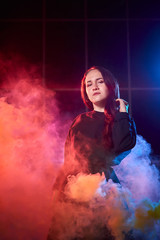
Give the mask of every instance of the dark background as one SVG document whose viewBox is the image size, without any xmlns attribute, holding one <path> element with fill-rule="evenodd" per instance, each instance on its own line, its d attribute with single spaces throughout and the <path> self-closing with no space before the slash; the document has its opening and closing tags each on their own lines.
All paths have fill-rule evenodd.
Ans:
<svg viewBox="0 0 160 240">
<path fill-rule="evenodd" d="M 130 102 L 130 112 L 136 122 L 138 134 L 142 135 L 152 146 L 153 154 L 160 155 L 160 58 L 160 0 L 150 0 L 78 0 L 20 0 L 4 0 L 0 7 L 0 50 L 4 55 L 15 54 L 20 54 L 30 63 L 39 66 L 43 84 L 47 87 L 54 90 L 60 102 L 60 106 L 64 114 L 74 117 L 79 113 L 86 110 L 82 102 L 79 89 L 81 79 L 85 70 L 94 65 L 101 65 L 112 71 L 120 83 L 121 97 Z"/>
</svg>

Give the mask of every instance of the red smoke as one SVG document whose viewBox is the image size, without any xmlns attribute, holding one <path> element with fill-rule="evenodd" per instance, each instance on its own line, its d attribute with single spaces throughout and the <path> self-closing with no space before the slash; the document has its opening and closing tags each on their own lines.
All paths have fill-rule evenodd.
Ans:
<svg viewBox="0 0 160 240">
<path fill-rule="evenodd" d="M 38 83 L 42 80 L 37 78 L 38 74 L 33 71 L 34 67 L 29 68 L 25 66 L 23 60 L 20 68 L 20 60 L 17 65 L 17 59 L 12 60 L 5 60 L 1 58 L 1 80 L 4 80 L 2 87 L 0 102 L 0 111 L 1 115 L 0 122 L 0 208 L 0 233 L 1 239 L 16 239 L 45 239 L 50 224 L 51 214 L 51 205 L 52 185 L 57 171 L 63 160 L 63 142 L 62 133 L 60 129 L 59 112 L 53 92 L 44 88 Z"/>
</svg>

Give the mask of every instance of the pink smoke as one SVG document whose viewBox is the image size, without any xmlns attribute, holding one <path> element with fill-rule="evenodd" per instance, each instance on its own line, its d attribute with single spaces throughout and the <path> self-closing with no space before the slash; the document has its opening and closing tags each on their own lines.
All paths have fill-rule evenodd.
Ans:
<svg viewBox="0 0 160 240">
<path fill-rule="evenodd" d="M 51 207 L 52 185 L 58 170 L 63 161 L 63 156 L 64 140 L 66 136 L 66 131 L 65 123 L 62 132 L 59 111 L 55 97 L 53 92 L 45 88 L 40 84 L 41 80 L 37 78 L 37 73 L 33 71 L 33 66 L 30 71 L 28 67 L 23 66 L 22 69 L 19 64 L 16 65 L 17 61 L 5 60 L 1 58 L 1 78 L 4 77 L 3 87 L 0 102 L 0 110 L 1 114 L 0 123 L 0 174 L 1 178 L 0 185 L 0 225 L 1 239 L 16 239 L 45 239 L 49 228 L 52 215 Z"/>
</svg>

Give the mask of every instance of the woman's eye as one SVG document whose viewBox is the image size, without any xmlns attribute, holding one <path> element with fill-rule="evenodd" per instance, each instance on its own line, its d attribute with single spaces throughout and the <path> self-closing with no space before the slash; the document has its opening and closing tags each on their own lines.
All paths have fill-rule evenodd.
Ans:
<svg viewBox="0 0 160 240">
<path fill-rule="evenodd" d="M 89 83 L 91 84 L 87 84 L 87 87 L 89 87 L 93 84 Z"/>
<path fill-rule="evenodd" d="M 99 83 L 104 83 L 104 80 L 100 80 Z"/>
</svg>

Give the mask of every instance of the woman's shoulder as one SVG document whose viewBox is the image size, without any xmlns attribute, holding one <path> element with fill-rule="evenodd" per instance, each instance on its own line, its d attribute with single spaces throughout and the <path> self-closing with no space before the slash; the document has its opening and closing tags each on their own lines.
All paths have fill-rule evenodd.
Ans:
<svg viewBox="0 0 160 240">
<path fill-rule="evenodd" d="M 91 118 L 92 118 L 93 111 L 89 111 L 91 112 L 84 112 L 80 114 L 76 117 L 74 119 L 70 127 L 71 128 L 77 127 L 76 126 L 84 123 L 90 119 Z"/>
</svg>

